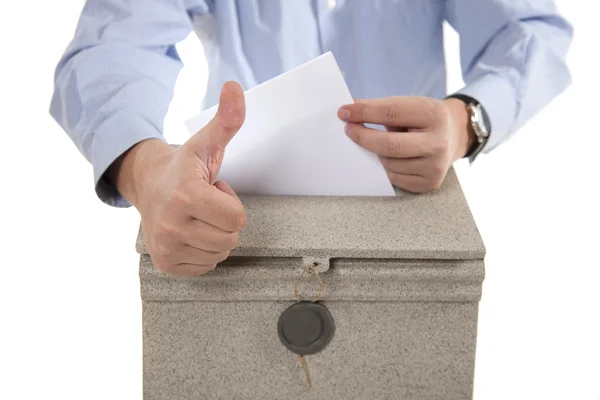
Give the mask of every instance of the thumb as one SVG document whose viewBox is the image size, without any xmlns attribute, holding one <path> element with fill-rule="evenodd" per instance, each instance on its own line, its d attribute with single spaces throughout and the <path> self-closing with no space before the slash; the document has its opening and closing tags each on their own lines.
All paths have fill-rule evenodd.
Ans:
<svg viewBox="0 0 600 400">
<path fill-rule="evenodd" d="M 245 119 L 245 102 L 243 90 L 237 82 L 231 81 L 227 81 L 223 86 L 220 97 L 217 113 L 209 123 L 188 140 L 187 145 L 197 152 L 217 152 L 224 151 L 226 146 L 241 127 Z"/>
</svg>

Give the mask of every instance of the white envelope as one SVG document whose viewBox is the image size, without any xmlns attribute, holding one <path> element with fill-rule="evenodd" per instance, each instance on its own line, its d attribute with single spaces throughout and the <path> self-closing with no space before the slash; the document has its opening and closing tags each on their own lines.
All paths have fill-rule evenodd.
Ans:
<svg viewBox="0 0 600 400">
<path fill-rule="evenodd" d="M 376 155 L 356 145 L 344 134 L 344 122 L 337 117 L 338 107 L 354 102 L 333 55 L 329 52 L 245 92 L 246 107 L 246 118 L 242 127 L 227 147 L 218 180 L 226 180 L 238 194 L 368 196 L 392 196 L 396 193 Z M 187 129 L 193 134 L 207 124 L 217 111 L 216 105 L 186 122 Z"/>
</svg>

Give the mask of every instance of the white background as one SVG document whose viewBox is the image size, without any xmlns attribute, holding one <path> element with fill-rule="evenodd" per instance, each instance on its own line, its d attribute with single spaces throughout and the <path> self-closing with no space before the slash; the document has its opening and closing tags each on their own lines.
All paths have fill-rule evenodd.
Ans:
<svg viewBox="0 0 600 400">
<path fill-rule="evenodd" d="M 26 1 L 11 0 L 0 4 L 0 124 L 1 144 L 0 271 L 0 399 L 142 399 L 141 309 L 134 242 L 139 221 L 135 209 L 112 209 L 97 200 L 92 185 L 92 169 L 47 112 L 52 91 L 54 66 L 72 36 L 83 1 L 79 0 Z M 471 167 L 462 162 L 456 165 L 468 200 L 487 247 L 486 277 L 480 311 L 475 388 L 475 399 L 539 399 L 600 400 L 600 198 L 598 192 L 600 131 L 598 120 L 600 115 L 599 12 L 596 1 L 558 0 L 559 8 L 575 26 L 576 38 L 568 58 L 575 84 L 520 131 L 515 138 Z M 191 36 L 178 47 L 187 66 L 181 74 L 166 125 L 167 138 L 176 143 L 188 137 L 181 121 L 197 111 L 206 80 L 206 68 L 198 41 Z M 456 35 L 448 31 L 449 90 L 461 87 Z"/>
</svg>

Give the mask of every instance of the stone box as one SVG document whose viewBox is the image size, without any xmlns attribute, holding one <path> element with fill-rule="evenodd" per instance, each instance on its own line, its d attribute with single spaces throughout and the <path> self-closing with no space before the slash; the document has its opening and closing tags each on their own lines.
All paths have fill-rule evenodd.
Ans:
<svg viewBox="0 0 600 400">
<path fill-rule="evenodd" d="M 485 249 L 454 172 L 450 170 L 443 186 L 437 192 L 418 195 L 402 193 L 395 197 L 327 197 L 241 196 L 248 218 L 237 247 L 228 259 L 208 274 L 192 278 L 171 276 L 154 269 L 140 233 L 136 246 L 140 256 L 140 278 L 143 307 L 143 379 L 144 399 L 345 399 L 468 399 L 472 397 L 478 309 L 484 272 Z M 278 331 L 279 319 L 283 312 L 298 301 L 293 290 L 308 265 L 315 265 L 298 286 L 300 297 L 310 298 L 318 293 L 318 277 L 323 285 L 319 303 L 332 315 L 335 330 L 329 343 L 319 353 L 304 356 L 312 385 L 310 390 L 298 356 L 284 346 Z"/>
</svg>

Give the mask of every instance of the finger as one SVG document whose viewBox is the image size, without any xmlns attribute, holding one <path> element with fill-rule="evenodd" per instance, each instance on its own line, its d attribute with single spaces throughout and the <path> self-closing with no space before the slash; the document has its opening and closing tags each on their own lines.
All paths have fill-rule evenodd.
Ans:
<svg viewBox="0 0 600 400">
<path fill-rule="evenodd" d="M 386 171 L 391 183 L 395 186 L 399 187 L 407 191 L 414 193 L 423 193 L 435 190 L 440 186 L 435 182 L 421 176 L 404 174 L 400 174 L 388 171 Z"/>
<path fill-rule="evenodd" d="M 216 252 L 212 252 L 200 249 L 187 245 L 182 245 L 177 251 L 164 255 L 155 254 L 153 260 L 156 266 L 171 266 L 176 264 L 187 263 L 191 264 L 208 265 L 216 264 L 225 260 L 229 256 L 229 251 Z"/>
<path fill-rule="evenodd" d="M 175 265 L 170 269 L 168 273 L 175 275 L 189 277 L 202 275 L 211 271 L 217 266 L 215 265 L 200 265 L 183 263 Z"/>
<path fill-rule="evenodd" d="M 235 232 L 241 230 L 245 223 L 246 219 L 244 208 L 239 200 L 213 186 L 207 186 L 200 189 L 201 192 L 196 195 L 196 198 L 190 211 L 191 216 L 196 219 L 207 223 L 227 232 Z"/>
<path fill-rule="evenodd" d="M 427 154 L 427 144 L 425 132 L 408 132 L 402 133 L 381 131 L 379 130 L 367 128 L 360 124 L 353 124 L 346 124 L 345 131 L 349 138 L 362 147 L 374 153 L 384 157 L 405 158 L 420 157 Z"/>
<path fill-rule="evenodd" d="M 228 232 L 202 221 L 195 219 L 193 219 L 182 228 L 182 239 L 185 244 L 203 250 L 215 252 L 219 252 L 232 250 L 237 245 L 238 239 L 238 232 Z"/>
<path fill-rule="evenodd" d="M 403 97 L 398 96 L 380 99 L 364 100 L 358 100 L 353 104 L 343 105 L 338 112 L 338 117 L 346 122 L 361 123 L 369 123 L 414 128 L 425 128 L 435 126 L 438 121 L 443 115 L 445 105 L 441 101 L 426 97 L 415 97 L 411 96 Z"/>
<path fill-rule="evenodd" d="M 225 260 L 229 255 L 229 251 L 213 252 L 200 249 L 187 245 L 186 245 L 179 251 L 173 255 L 173 262 L 178 264 L 183 263 L 207 265 L 217 264 Z"/>
<path fill-rule="evenodd" d="M 241 201 L 229 184 L 223 181 L 218 181 L 213 185 L 223 192 L 228 194 L 236 199 L 241 203 Z"/>
<path fill-rule="evenodd" d="M 223 151 L 233 137 L 241 127 L 245 119 L 245 102 L 243 90 L 239 84 L 232 81 L 224 83 L 219 102 L 217 113 L 210 122 L 187 141 L 184 145 L 197 153 L 204 153 L 208 154 L 217 151 Z"/>
<path fill-rule="evenodd" d="M 425 177 L 431 175 L 432 169 L 431 165 L 432 161 L 428 158 L 424 157 L 408 158 L 398 158 L 384 157 L 380 156 L 379 158 L 381 163 L 387 171 L 399 174 L 416 175 Z"/>
</svg>

